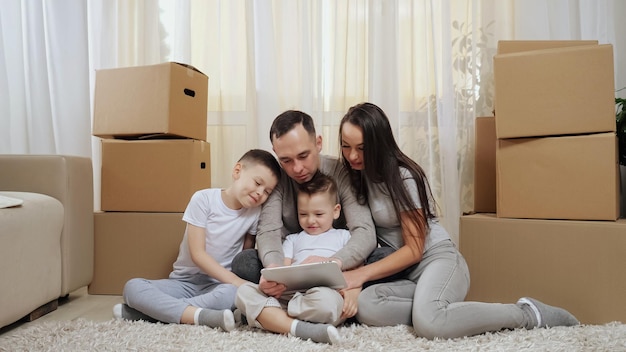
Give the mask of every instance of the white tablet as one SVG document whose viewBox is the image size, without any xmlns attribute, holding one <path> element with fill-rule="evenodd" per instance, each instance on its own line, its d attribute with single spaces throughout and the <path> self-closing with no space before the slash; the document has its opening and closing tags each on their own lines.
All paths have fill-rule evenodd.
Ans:
<svg viewBox="0 0 626 352">
<path fill-rule="evenodd" d="M 287 288 L 285 293 L 292 293 L 298 291 L 304 291 L 312 287 L 320 286 L 324 286 L 336 289 L 346 288 L 347 284 L 338 265 L 333 262 L 321 262 L 319 263 L 312 263 L 270 268 L 265 268 L 260 271 L 267 281 L 273 281 L 285 284 Z"/>
<path fill-rule="evenodd" d="M 2 195 L 0 195 L 0 208 L 4 208 L 15 207 L 23 204 L 23 200 L 15 198 Z"/>
</svg>

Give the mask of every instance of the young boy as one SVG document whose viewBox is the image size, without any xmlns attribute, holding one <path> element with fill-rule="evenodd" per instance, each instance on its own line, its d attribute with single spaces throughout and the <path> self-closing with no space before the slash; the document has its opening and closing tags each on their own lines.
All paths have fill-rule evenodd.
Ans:
<svg viewBox="0 0 626 352">
<path fill-rule="evenodd" d="M 298 292 L 277 297 L 269 297 L 261 291 L 257 284 L 247 283 L 239 287 L 236 298 L 236 306 L 246 317 L 250 326 L 261 328 L 273 332 L 292 335 L 317 342 L 334 343 L 339 342 L 339 335 L 335 326 L 356 313 L 356 299 L 360 290 L 342 292 L 326 287 L 314 287 L 304 292 Z M 303 231 L 287 236 L 283 244 L 283 249 L 285 258 L 284 265 L 300 264 L 303 260 L 310 256 L 330 257 L 347 243 L 350 237 L 350 231 L 332 228 L 333 220 L 339 218 L 341 207 L 337 199 L 337 186 L 331 177 L 318 172 L 309 182 L 300 185 L 297 198 L 298 220 Z"/>
<path fill-rule="evenodd" d="M 232 311 L 237 287 L 246 282 L 230 271 L 232 258 L 244 248 L 254 248 L 254 238 L 261 207 L 277 184 L 281 174 L 279 164 L 272 154 L 264 150 L 254 149 L 245 153 L 234 166 L 232 173 L 233 181 L 230 187 L 223 189 L 210 188 L 198 191 L 193 195 L 182 217 L 187 224 L 177 259 L 168 279 L 154 280 L 135 278 L 126 283 L 123 293 L 125 304 L 114 305 L 114 316 L 119 319 L 157 321 L 168 323 L 181 323 L 219 327 L 225 331 L 231 331 L 235 326 L 235 319 Z"/>
</svg>

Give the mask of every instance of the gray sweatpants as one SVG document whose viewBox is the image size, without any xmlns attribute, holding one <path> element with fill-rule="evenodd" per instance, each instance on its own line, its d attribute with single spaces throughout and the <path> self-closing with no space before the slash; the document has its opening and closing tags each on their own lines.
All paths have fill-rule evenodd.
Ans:
<svg viewBox="0 0 626 352">
<path fill-rule="evenodd" d="M 216 282 L 206 275 L 201 274 L 182 277 L 172 277 L 168 279 L 152 280 L 137 278 L 129 280 L 125 285 L 123 292 L 123 298 L 127 305 L 157 320 L 167 323 L 179 323 L 184 310 L 189 306 L 219 310 L 234 309 L 234 303 L 237 287 L 233 285 Z"/>
<path fill-rule="evenodd" d="M 337 325 L 343 322 L 341 315 L 343 307 L 343 298 L 337 290 L 326 287 L 314 287 L 304 292 L 299 292 L 284 295 L 278 300 L 282 309 L 286 310 L 288 315 L 295 319 L 317 323 L 325 323 Z M 262 328 L 261 324 L 256 320 L 263 309 L 268 306 L 268 300 L 272 299 L 263 293 L 259 288 L 257 284 L 247 283 L 240 286 L 237 292 L 236 299 L 236 305 L 246 317 L 249 325 L 253 327 Z"/>
<path fill-rule="evenodd" d="M 451 338 L 474 335 L 490 331 L 523 327 L 528 324 L 522 309 L 515 304 L 464 302 L 470 284 L 469 271 L 466 262 L 452 241 L 447 240 L 437 244 L 425 252 L 421 262 L 407 272 L 406 279 L 373 285 L 364 289 L 359 297 L 357 318 L 359 322 L 372 326 L 413 325 L 417 335 L 431 339 L 436 337 Z"/>
</svg>

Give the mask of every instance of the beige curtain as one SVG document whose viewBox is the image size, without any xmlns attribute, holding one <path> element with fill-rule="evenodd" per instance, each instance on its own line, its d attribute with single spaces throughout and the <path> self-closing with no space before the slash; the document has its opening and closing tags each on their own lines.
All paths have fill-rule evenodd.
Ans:
<svg viewBox="0 0 626 352">
<path fill-rule="evenodd" d="M 626 87 L 625 22 L 619 17 L 626 12 L 626 2 L 614 0 L 545 1 L 541 0 L 226 0 L 75 0 L 32 2 L 8 0 L 0 8 L 0 153 L 65 153 L 92 156 L 97 170 L 100 158 L 99 139 L 90 137 L 89 97 L 93 97 L 94 74 L 97 69 L 177 61 L 192 64 L 209 76 L 208 138 L 212 152 L 213 187 L 229 185 L 231 165 L 245 150 L 255 147 L 271 149 L 267 132 L 274 117 L 286 109 L 301 109 L 312 115 L 324 140 L 324 153 L 338 155 L 337 125 L 344 112 L 355 103 L 368 100 L 379 105 L 388 113 L 401 148 L 427 170 L 440 208 L 443 223 L 456 241 L 460 214 L 472 210 L 473 188 L 474 117 L 490 115 L 493 108 L 492 57 L 499 39 L 594 39 L 614 45 L 616 88 Z M 95 190 L 100 190 L 99 173 L 95 172 Z"/>
<path fill-rule="evenodd" d="M 428 171 L 444 224 L 456 238 L 460 212 L 472 210 L 473 121 L 475 116 L 490 113 L 490 97 L 478 98 L 479 83 L 485 74 L 481 70 L 491 55 L 476 44 L 485 38 L 478 35 L 481 27 L 480 6 L 472 1 L 416 1 L 412 0 L 382 1 L 353 0 L 349 1 L 266 1 L 248 2 L 242 1 L 190 1 L 187 8 L 168 3 L 161 13 L 178 14 L 166 21 L 165 32 L 174 34 L 177 18 L 186 23 L 180 12 L 190 11 L 190 51 L 173 51 L 168 59 L 188 61 L 209 75 L 209 120 L 208 133 L 213 152 L 213 185 L 224 186 L 229 183 L 229 170 L 236 157 L 249 148 L 259 146 L 271 150 L 268 133 L 272 118 L 286 109 L 302 109 L 315 118 L 319 134 L 323 136 L 325 154 L 339 155 L 338 122 L 349 107 L 364 100 L 379 104 L 389 115 L 401 147 Z M 174 37 L 174 43 L 186 38 Z M 486 82 L 483 89 L 490 89 Z"/>
<path fill-rule="evenodd" d="M 456 241 L 460 214 L 473 210 L 473 186 L 474 118 L 493 114 L 492 58 L 499 39 L 597 39 L 602 42 L 617 44 L 618 29 L 613 19 L 624 5 L 615 1 L 530 1 L 458 0 L 442 1 L 410 0 L 352 0 L 338 1 L 290 0 L 256 1 L 234 0 L 191 0 L 187 1 L 126 1 L 117 3 L 119 19 L 115 28 L 135 34 L 119 35 L 118 62 L 146 64 L 150 61 L 180 61 L 193 64 L 209 76 L 208 139 L 212 146 L 213 186 L 222 187 L 229 183 L 230 169 L 238 156 L 253 146 L 271 149 L 267 134 L 273 117 L 286 109 L 301 109 L 312 115 L 324 140 L 324 153 L 338 155 L 338 121 L 351 105 L 364 101 L 376 103 L 388 113 L 401 148 L 426 169 L 439 206 L 442 222 Z M 129 38 L 144 38 L 133 41 L 134 47 L 125 42 Z M 157 60 L 148 53 L 160 55 Z"/>
</svg>

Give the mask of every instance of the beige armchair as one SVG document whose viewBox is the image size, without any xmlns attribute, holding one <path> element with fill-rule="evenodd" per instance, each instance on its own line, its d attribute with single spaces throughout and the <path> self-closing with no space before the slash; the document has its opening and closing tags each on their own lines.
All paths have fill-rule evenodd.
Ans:
<svg viewBox="0 0 626 352">
<path fill-rule="evenodd" d="M 42 306 L 56 308 L 57 299 L 91 282 L 93 274 L 94 237 L 93 209 L 93 173 L 91 159 L 82 157 L 57 155 L 0 155 L 0 195 L 24 200 L 21 206 L 0 209 L 0 306 L 0 327 L 13 323 Z"/>
</svg>

